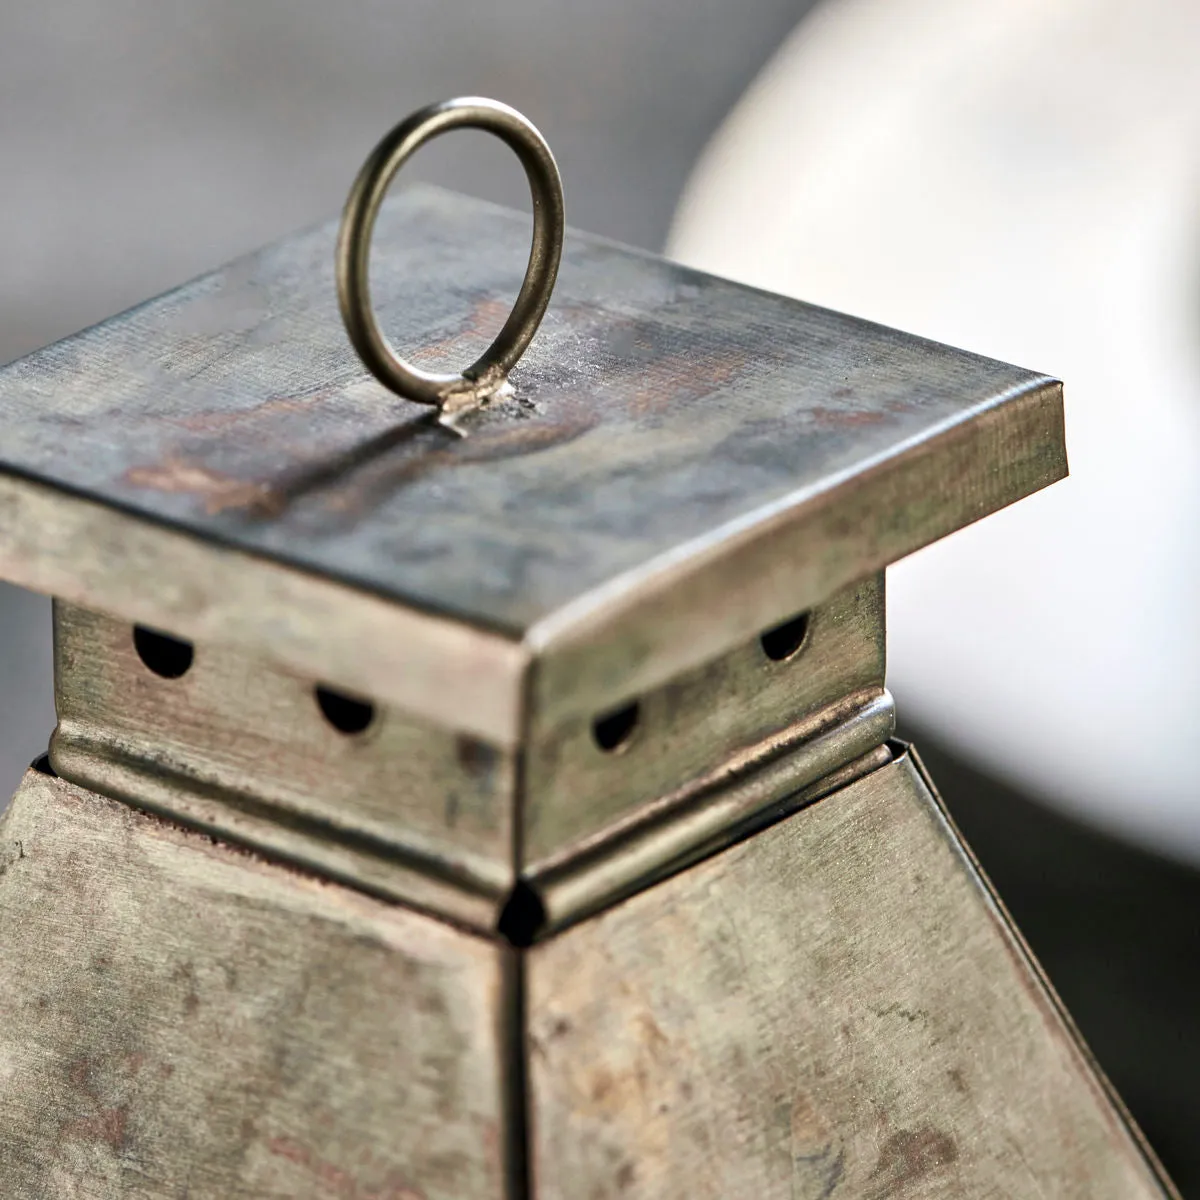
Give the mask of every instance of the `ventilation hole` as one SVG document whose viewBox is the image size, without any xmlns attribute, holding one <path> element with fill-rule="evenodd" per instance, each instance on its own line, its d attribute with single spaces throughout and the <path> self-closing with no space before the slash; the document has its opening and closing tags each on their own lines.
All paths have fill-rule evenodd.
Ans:
<svg viewBox="0 0 1200 1200">
<path fill-rule="evenodd" d="M 634 702 L 616 711 L 598 718 L 593 723 L 593 734 L 596 744 L 606 752 L 616 751 L 628 742 L 640 719 L 640 704 Z"/>
<path fill-rule="evenodd" d="M 44 753 L 31 763 L 31 769 L 40 774 L 54 778 L 58 778 L 57 774 L 51 765 L 48 753 Z"/>
<path fill-rule="evenodd" d="M 134 627 L 133 638 L 135 648 L 144 665 L 152 672 L 164 678 L 175 679 L 182 677 L 191 667 L 194 659 L 194 650 L 191 643 L 139 625 Z"/>
<path fill-rule="evenodd" d="M 765 655 L 773 661 L 783 661 L 797 653 L 804 643 L 809 629 L 809 614 L 803 613 L 777 626 L 761 635 L 760 642 Z"/>
<path fill-rule="evenodd" d="M 522 880 L 517 882 L 501 913 L 498 924 L 498 932 L 515 947 L 524 948 L 532 945 L 546 921 L 546 913 L 544 905 L 536 890 L 527 881 Z"/>
<path fill-rule="evenodd" d="M 323 715 L 334 728 L 347 735 L 361 733 L 374 721 L 375 711 L 373 704 L 323 686 L 317 686 L 314 690 L 315 697 Z"/>
</svg>

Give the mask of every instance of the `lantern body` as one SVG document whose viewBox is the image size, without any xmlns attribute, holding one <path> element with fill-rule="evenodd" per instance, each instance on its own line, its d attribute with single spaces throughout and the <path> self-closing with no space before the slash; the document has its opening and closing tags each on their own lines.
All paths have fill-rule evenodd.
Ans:
<svg viewBox="0 0 1200 1200">
<path fill-rule="evenodd" d="M 1064 475 L 1060 386 L 1032 373 L 708 277 L 592 238 L 568 237 L 554 303 L 505 396 L 452 432 L 366 378 L 343 337 L 332 290 L 332 228 L 288 240 L 0 372 L 0 564 L 9 579 L 55 596 L 57 730 L 4 817 L 0 882 L 0 1179 L 14 1196 L 692 1197 L 1016 1195 L 1161 1196 L 1166 1185 L 961 842 L 912 751 L 895 740 L 885 669 L 883 570 L 889 562 Z M 379 223 L 375 297 L 390 335 L 439 369 L 465 360 L 521 280 L 524 241 L 514 214 L 442 192 L 415 189 L 390 203 Z"/>
</svg>

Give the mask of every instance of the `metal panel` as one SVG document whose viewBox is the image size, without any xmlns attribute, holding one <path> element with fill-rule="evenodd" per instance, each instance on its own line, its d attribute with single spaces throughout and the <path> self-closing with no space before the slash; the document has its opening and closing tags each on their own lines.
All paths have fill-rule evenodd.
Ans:
<svg viewBox="0 0 1200 1200">
<path fill-rule="evenodd" d="M 382 391 L 358 366 L 336 315 L 330 227 L 285 241 L 0 372 L 1 470 L 13 478 L 99 501 L 113 511 L 111 531 L 73 545 L 72 573 L 55 568 L 63 551 L 53 538 L 33 545 L 20 532 L 21 493 L 0 509 L 0 564 L 17 582 L 38 585 L 67 573 L 60 595 L 189 634 L 212 624 L 214 604 L 239 610 L 226 635 L 349 686 L 366 686 L 360 674 L 393 675 L 395 697 L 421 712 L 422 688 L 406 679 L 413 653 L 405 640 L 350 626 L 322 653 L 316 628 L 297 645 L 296 614 L 313 623 L 316 593 L 327 579 L 520 639 L 550 662 L 533 680 L 546 710 L 580 713 L 692 667 L 919 546 L 1059 478 L 1065 471 L 1059 386 L 1045 377 L 700 274 L 578 234 L 568 238 L 556 297 L 538 338 L 511 378 L 518 395 L 482 413 L 464 440 L 426 422 L 424 410 Z M 525 266 L 524 220 L 507 211 L 433 190 L 402 194 L 380 219 L 374 292 L 389 333 L 403 346 L 426 346 L 426 365 L 460 365 L 479 335 L 499 320 Z M 296 591 L 282 623 L 247 573 L 230 572 L 231 594 L 211 595 L 203 563 L 175 576 L 156 618 L 146 580 L 106 553 L 125 514 L 194 534 L 216 559 L 222 546 L 299 568 L 316 592 Z M 439 710 L 474 709 L 469 678 L 456 658 Z M 525 683 L 506 679 L 511 711 Z"/>
<path fill-rule="evenodd" d="M 364 1200 L 504 1200 L 508 1149 L 503 1070 L 511 1016 L 505 948 L 410 912 L 258 860 L 50 777 L 29 772 L 0 828 L 0 1192 L 14 1200 L 133 1200 L 334 1197 Z"/>
<path fill-rule="evenodd" d="M 883 694 L 885 666 L 884 580 L 880 574 L 836 594 L 809 615 L 802 645 L 784 660 L 772 661 L 757 636 L 718 659 L 678 676 L 660 688 L 636 697 L 640 717 L 631 737 L 611 756 L 596 749 L 591 713 L 553 724 L 534 706 L 525 772 L 524 859 L 536 869 L 552 857 L 561 858 L 651 801 L 688 791 L 702 780 L 709 788 L 750 768 L 749 756 L 780 757 L 786 746 L 813 739 L 820 727 L 842 722 Z M 889 726 L 871 744 L 878 744 L 893 732 Z"/>
<path fill-rule="evenodd" d="M 139 661 L 130 623 L 59 602 L 54 606 L 57 725 L 49 753 L 58 774 L 104 795 L 127 800 L 300 863 L 378 894 L 400 898 L 476 927 L 493 928 L 513 882 L 517 754 L 376 705 L 370 725 L 352 736 L 338 731 L 323 717 L 314 695 L 314 681 L 283 670 L 266 660 L 220 645 L 198 645 L 191 667 L 179 678 L 161 678 Z"/>
<path fill-rule="evenodd" d="M 1118 1200 L 1167 1195 L 1161 1181 L 915 767 L 905 756 L 750 839 L 530 950 L 527 982 L 534 1194 L 540 1200 L 729 1200 L 786 1200 L 1044 1196 Z"/>
<path fill-rule="evenodd" d="M 242 554 L 55 489 L 0 474 L 0 574 L 36 591 L 123 616 L 209 644 L 226 644 L 256 658 L 265 654 L 300 673 L 397 705 L 430 721 L 511 747 L 521 739 L 523 684 L 530 653 L 519 643 L 259 558 Z"/>
</svg>

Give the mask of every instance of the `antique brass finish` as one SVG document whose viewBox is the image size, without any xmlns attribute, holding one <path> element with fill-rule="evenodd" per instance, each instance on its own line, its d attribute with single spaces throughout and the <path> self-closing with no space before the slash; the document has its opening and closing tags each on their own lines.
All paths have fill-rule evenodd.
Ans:
<svg viewBox="0 0 1200 1200">
<path fill-rule="evenodd" d="M 272 1197 L 362 1200 L 911 1200 L 990 1195 L 1142 1200 L 1175 1195 L 1099 1074 L 906 747 L 893 741 L 894 705 L 885 687 L 884 567 L 895 559 L 1065 475 L 1060 385 L 1046 377 L 712 278 L 579 234 L 566 237 L 556 297 L 535 340 L 562 203 L 543 197 L 530 267 L 515 216 L 425 188 L 379 205 L 391 171 L 429 133 L 479 117 L 477 102 L 419 113 L 378 149 L 352 200 L 339 260 L 366 356 L 388 353 L 365 297 L 367 244 L 378 213 L 376 303 L 386 324 L 450 365 L 488 334 L 521 279 L 525 298 L 461 388 L 423 376 L 420 403 L 479 401 L 514 362 L 512 396 L 473 410 L 466 439 L 371 379 L 347 342 L 334 298 L 334 226 L 293 238 L 0 371 L 0 573 L 54 595 L 57 731 L 0 822 L 0 1194 L 20 1200 Z"/>
<path fill-rule="evenodd" d="M 541 322 L 556 280 L 565 227 L 565 209 L 561 181 L 553 155 L 541 134 L 523 115 L 506 105 L 485 98 L 467 97 L 428 106 L 397 125 L 376 147 L 361 170 L 347 200 L 338 237 L 336 262 L 339 303 L 349 336 L 365 365 L 384 385 L 408 399 L 438 407 L 448 417 L 477 406 L 504 389 L 508 373 L 523 354 Z M 513 310 L 487 351 L 459 375 L 436 374 L 420 370 L 400 357 L 386 341 L 373 311 L 368 283 L 371 242 L 375 222 L 389 186 L 400 167 L 425 141 L 454 128 L 476 128 L 497 134 L 517 153 L 528 176 L 533 207 L 533 243 L 526 272 Z"/>
</svg>

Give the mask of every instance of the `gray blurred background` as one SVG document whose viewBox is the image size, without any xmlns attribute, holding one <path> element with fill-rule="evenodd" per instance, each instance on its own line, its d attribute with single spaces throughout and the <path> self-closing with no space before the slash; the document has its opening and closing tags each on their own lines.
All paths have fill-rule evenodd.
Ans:
<svg viewBox="0 0 1200 1200">
<path fill-rule="evenodd" d="M 0 361 L 8 361 L 289 231 L 336 213 L 363 156 L 388 126 L 420 104 L 461 93 L 491 94 L 524 110 L 545 132 L 562 167 L 571 224 L 658 250 L 693 161 L 735 100 L 810 6 L 807 0 L 521 0 L 498 4 L 420 0 L 192 0 L 0 0 Z M 952 808 L 1097 1053 L 1186 1191 L 1200 1181 L 1200 1112 L 1194 1095 L 1200 1064 L 1194 997 L 1200 987 L 1200 881 L 1194 872 L 1075 825 L 962 762 L 953 750 L 921 739 Z M 53 722 L 48 601 L 0 585 L 0 797 L 9 795 L 26 763 L 44 751 Z M 526 184 L 514 159 L 482 136 L 464 132 L 425 149 L 407 173 L 524 208 Z"/>
</svg>

